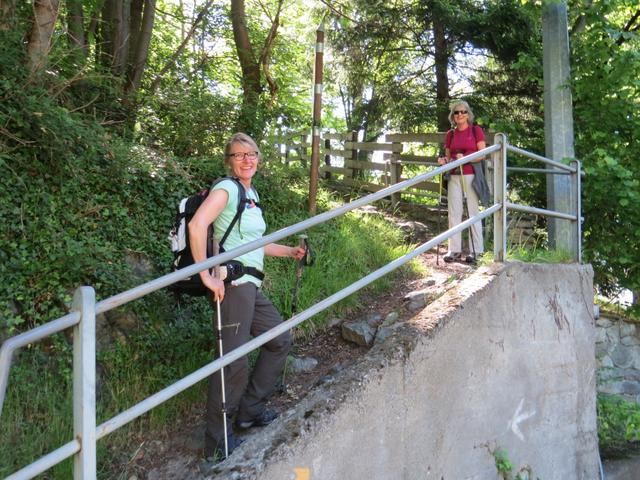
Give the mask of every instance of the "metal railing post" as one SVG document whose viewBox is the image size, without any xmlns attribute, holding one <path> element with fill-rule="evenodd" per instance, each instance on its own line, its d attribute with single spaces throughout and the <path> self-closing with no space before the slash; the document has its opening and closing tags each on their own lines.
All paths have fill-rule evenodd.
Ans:
<svg viewBox="0 0 640 480">
<path fill-rule="evenodd" d="M 74 341 L 73 352 L 73 399 L 74 435 L 81 445 L 81 449 L 74 457 L 74 480 L 87 480 L 96 478 L 96 394 L 95 390 L 96 362 L 95 338 L 96 338 L 95 292 L 92 287 L 84 286 L 75 290 L 73 305 L 74 309 L 81 312 L 80 322 L 74 326 L 73 337 Z"/>
<path fill-rule="evenodd" d="M 496 134 L 495 139 L 496 143 L 500 143 L 501 148 L 492 154 L 493 166 L 494 203 L 499 203 L 503 207 L 494 214 L 494 260 L 498 262 L 503 262 L 506 260 L 507 238 L 507 208 L 506 204 L 507 174 L 507 137 L 503 134 Z"/>
<path fill-rule="evenodd" d="M 581 263 L 581 249 L 582 245 L 581 238 L 582 227 L 581 198 L 581 162 L 574 159 L 569 163 L 577 170 L 572 175 L 572 187 L 573 191 L 572 194 L 575 198 L 576 234 L 576 249 L 575 258 L 576 262 Z"/>
</svg>

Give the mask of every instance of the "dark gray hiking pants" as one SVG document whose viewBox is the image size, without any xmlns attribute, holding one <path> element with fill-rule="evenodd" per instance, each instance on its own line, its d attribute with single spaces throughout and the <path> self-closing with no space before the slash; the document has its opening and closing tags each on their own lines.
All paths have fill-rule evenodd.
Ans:
<svg viewBox="0 0 640 480">
<path fill-rule="evenodd" d="M 231 416 L 236 412 L 238 419 L 245 421 L 253 419 L 263 411 L 266 398 L 272 393 L 285 364 L 292 342 L 290 333 L 286 332 L 261 347 L 258 358 L 249 378 L 248 357 L 244 356 L 225 367 L 225 386 L 228 430 L 231 431 Z M 250 340 L 251 336 L 258 336 L 282 322 L 282 318 L 271 303 L 253 283 L 245 283 L 238 286 L 228 286 L 225 291 L 225 298 L 221 305 L 221 310 L 223 329 L 223 353 L 228 353 Z M 217 446 L 223 447 L 224 439 L 223 416 L 221 410 L 221 388 L 220 373 L 216 372 L 209 378 L 206 414 L 205 447 L 205 456 L 210 455 Z M 214 312 L 214 330 L 217 330 L 217 318 Z"/>
</svg>

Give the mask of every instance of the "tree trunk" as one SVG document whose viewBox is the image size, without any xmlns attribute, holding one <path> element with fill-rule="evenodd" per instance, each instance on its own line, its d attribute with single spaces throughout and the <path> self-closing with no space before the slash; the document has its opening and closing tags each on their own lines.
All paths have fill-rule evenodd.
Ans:
<svg viewBox="0 0 640 480">
<path fill-rule="evenodd" d="M 67 0 L 67 35 L 70 49 L 73 57 L 78 65 L 83 64 L 88 52 L 88 47 L 85 35 L 84 27 L 83 0 Z"/>
<path fill-rule="evenodd" d="M 246 23 L 246 17 L 244 0 L 231 0 L 231 16 L 234 38 L 239 61 L 241 66 L 242 76 L 243 99 L 242 108 L 237 127 L 241 131 L 245 131 L 258 137 L 262 130 L 259 119 L 259 100 L 262 89 L 260 78 L 260 66 L 257 60 L 250 40 Z"/>
<path fill-rule="evenodd" d="M 15 5 L 15 0 L 0 0 L 0 30 L 8 31 L 12 28 L 14 23 Z"/>
<path fill-rule="evenodd" d="M 127 85 L 125 89 L 128 96 L 135 95 L 138 91 L 148 56 L 149 47 L 152 35 L 156 9 L 156 0 L 144 0 L 144 11 L 139 31 L 132 33 L 137 40 L 132 44 L 135 49 L 132 54 L 133 59 L 129 66 L 129 73 Z"/>
<path fill-rule="evenodd" d="M 135 56 L 138 49 L 138 44 L 141 31 L 141 27 L 144 3 L 144 0 L 131 0 L 131 5 L 129 29 L 130 35 L 128 64 L 131 65 L 135 63 Z"/>
<path fill-rule="evenodd" d="M 449 94 L 448 68 L 449 60 L 449 55 L 447 42 L 444 28 L 441 22 L 434 18 L 433 26 L 435 53 L 436 91 L 436 104 L 438 124 L 439 131 L 448 131 L 451 125 L 448 118 L 450 97 Z"/>
<path fill-rule="evenodd" d="M 267 83 L 269 87 L 270 97 L 270 105 L 274 104 L 277 98 L 278 86 L 271 76 L 269 68 L 269 60 L 272 49 L 280 22 L 280 16 L 284 0 L 278 0 L 277 10 L 272 22 L 269 32 L 266 38 L 260 57 L 260 63 Z"/>
<path fill-rule="evenodd" d="M 34 0 L 34 20 L 27 47 L 28 64 L 31 72 L 36 74 L 42 71 L 46 65 L 53 32 L 58 13 L 58 0 Z"/>
<path fill-rule="evenodd" d="M 98 23 L 99 33 L 98 38 L 96 43 L 98 51 L 99 63 L 107 70 L 111 69 L 113 62 L 113 39 L 114 35 L 113 28 L 113 20 L 116 0 L 104 0 L 101 17 Z"/>
<path fill-rule="evenodd" d="M 119 77 L 125 76 L 129 47 L 129 36 L 130 0 L 119 0 L 115 3 L 113 22 L 113 34 L 112 53 L 113 59 L 112 70 L 113 74 Z"/>
<path fill-rule="evenodd" d="M 99 41 L 101 48 L 100 63 L 116 77 L 123 77 L 125 72 L 128 53 L 129 35 L 129 16 L 130 0 L 105 0 L 102 10 L 102 16 L 100 30 L 101 33 Z"/>
</svg>

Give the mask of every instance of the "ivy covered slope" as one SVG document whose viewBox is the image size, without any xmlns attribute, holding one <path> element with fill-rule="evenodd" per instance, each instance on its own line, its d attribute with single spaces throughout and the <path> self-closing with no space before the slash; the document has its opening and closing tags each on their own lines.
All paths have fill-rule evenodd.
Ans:
<svg viewBox="0 0 640 480">
<path fill-rule="evenodd" d="M 144 254 L 156 267 L 158 272 L 166 271 L 170 261 L 166 238 L 172 213 L 179 198 L 216 172 L 214 161 L 194 159 L 191 163 L 166 160 L 141 147 L 133 146 L 115 138 L 98 126 L 87 122 L 35 93 L 17 93 L 6 95 L 3 108 L 19 143 L 1 153 L 0 214 L 5 226 L 1 234 L 0 263 L 2 309 L 0 315 L 4 332 L 13 333 L 65 314 L 76 286 L 87 284 L 96 289 L 99 299 L 131 287 L 136 280 L 125 261 L 127 255 Z"/>
<path fill-rule="evenodd" d="M 174 158 L 119 138 L 99 126 L 51 102 L 37 91 L 7 96 L 4 120 L 11 125 L 17 141 L 1 153 L 0 214 L 5 225 L 0 238 L 0 273 L 5 280 L 0 287 L 1 301 L 2 336 L 6 337 L 56 318 L 68 312 L 75 288 L 80 285 L 93 285 L 98 301 L 168 272 L 172 257 L 167 239 L 178 200 L 206 186 L 215 178 L 224 174 L 220 151 L 207 157 Z M 404 250 L 401 235 L 376 219 L 363 219 L 355 214 L 309 231 L 325 266 L 346 274 L 328 281 L 323 267 L 308 270 L 309 283 L 316 283 L 316 289 L 302 287 L 301 295 L 309 292 L 309 299 L 301 299 L 302 306 L 329 294 L 398 255 Z M 306 218 L 306 178 L 302 172 L 288 169 L 271 162 L 267 147 L 265 165 L 255 182 L 267 207 L 269 232 Z M 289 310 L 294 263 L 269 259 L 268 269 L 272 270 L 266 285 L 280 309 Z M 133 274 L 131 258 L 149 261 L 154 268 L 145 278 Z M 320 208 L 330 208 L 333 204 L 329 195 L 321 191 Z M 284 241 L 295 244 L 296 238 Z M 354 265 L 353 258 L 362 259 Z M 366 250 L 370 255 L 358 255 Z"/>
</svg>

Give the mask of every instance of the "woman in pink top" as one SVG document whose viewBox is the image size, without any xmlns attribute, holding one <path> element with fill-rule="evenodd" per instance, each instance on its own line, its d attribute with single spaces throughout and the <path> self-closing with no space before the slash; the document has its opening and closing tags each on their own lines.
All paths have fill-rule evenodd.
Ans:
<svg viewBox="0 0 640 480">
<path fill-rule="evenodd" d="M 449 119 L 454 128 L 448 131 L 445 141 L 445 156 L 438 159 L 440 165 L 459 159 L 486 147 L 484 132 L 479 126 L 473 124 L 474 114 L 466 101 L 455 101 L 451 106 Z M 479 198 L 472 185 L 474 174 L 473 166 L 469 163 L 460 168 L 452 170 L 447 188 L 448 196 L 448 211 L 449 229 L 461 223 L 463 211 L 463 193 L 466 193 L 468 212 L 471 217 L 479 213 Z M 482 229 L 482 222 L 477 222 L 471 228 L 471 234 L 473 245 L 469 249 L 469 253 L 465 258 L 466 263 L 472 263 L 476 262 L 476 256 L 484 252 Z M 445 262 L 460 261 L 462 257 L 461 233 L 459 233 L 449 238 L 449 251 L 444 257 Z"/>
</svg>

